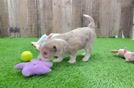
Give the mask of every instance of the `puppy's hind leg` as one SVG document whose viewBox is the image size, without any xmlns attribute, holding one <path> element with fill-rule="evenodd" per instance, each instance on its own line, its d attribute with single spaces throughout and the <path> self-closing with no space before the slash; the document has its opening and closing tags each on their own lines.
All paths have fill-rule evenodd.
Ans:
<svg viewBox="0 0 134 88">
<path fill-rule="evenodd" d="M 86 48 L 85 46 L 85 51 L 86 53 L 83 59 L 82 60 L 82 61 L 86 61 L 85 62 L 89 60 L 91 56 L 91 46 L 87 46 Z"/>
</svg>

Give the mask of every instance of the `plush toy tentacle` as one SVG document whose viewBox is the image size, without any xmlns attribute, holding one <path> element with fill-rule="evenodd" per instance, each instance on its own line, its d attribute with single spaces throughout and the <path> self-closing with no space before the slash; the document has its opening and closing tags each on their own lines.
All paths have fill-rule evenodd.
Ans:
<svg viewBox="0 0 134 88">
<path fill-rule="evenodd" d="M 18 69 L 23 69 L 23 68 L 26 63 L 19 63 L 21 64 L 16 64 L 15 68 L 16 67 Z"/>
<path fill-rule="evenodd" d="M 54 65 L 50 62 L 44 62 L 45 66 L 49 67 L 49 68 L 53 66 Z"/>
<path fill-rule="evenodd" d="M 22 73 L 25 77 L 29 77 L 31 74 L 31 72 L 24 69 L 23 68 Z"/>
</svg>

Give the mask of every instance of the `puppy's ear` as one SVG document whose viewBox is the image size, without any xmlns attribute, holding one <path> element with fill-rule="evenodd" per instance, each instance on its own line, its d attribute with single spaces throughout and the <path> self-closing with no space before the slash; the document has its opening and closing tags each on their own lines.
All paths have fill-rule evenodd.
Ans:
<svg viewBox="0 0 134 88">
<path fill-rule="evenodd" d="M 55 44 L 53 47 L 53 49 L 56 53 L 57 52 L 57 48 Z"/>
<path fill-rule="evenodd" d="M 52 33 L 48 35 L 48 39 L 52 39 L 50 38 L 55 34 L 53 33 Z"/>
</svg>

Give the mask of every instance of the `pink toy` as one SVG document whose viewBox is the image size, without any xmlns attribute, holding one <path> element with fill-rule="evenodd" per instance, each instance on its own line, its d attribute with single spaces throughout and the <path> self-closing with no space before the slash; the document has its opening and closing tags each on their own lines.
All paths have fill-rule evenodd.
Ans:
<svg viewBox="0 0 134 88">
<path fill-rule="evenodd" d="M 125 49 L 121 49 L 117 50 L 114 50 L 111 52 L 119 56 L 124 57 L 126 61 L 134 61 L 134 52 L 129 51 Z"/>
<path fill-rule="evenodd" d="M 34 75 L 39 75 L 49 73 L 51 71 L 52 63 L 50 62 L 48 62 L 40 60 L 32 60 L 31 62 L 21 63 L 17 64 L 16 67 L 18 69 L 22 70 L 22 74 L 26 77 Z"/>
</svg>

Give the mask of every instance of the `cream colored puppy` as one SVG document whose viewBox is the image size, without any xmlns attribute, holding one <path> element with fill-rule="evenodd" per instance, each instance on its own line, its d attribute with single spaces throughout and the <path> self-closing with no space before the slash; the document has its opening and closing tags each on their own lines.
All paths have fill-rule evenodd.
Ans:
<svg viewBox="0 0 134 88">
<path fill-rule="evenodd" d="M 91 55 L 91 51 L 92 45 L 96 37 L 95 28 L 95 26 L 94 19 L 90 16 L 84 14 L 83 16 L 87 18 L 90 22 L 88 26 L 89 27 L 84 27 L 75 29 L 69 32 L 61 34 L 52 34 L 48 37 L 50 37 L 45 43 L 41 45 L 39 50 L 40 52 L 40 57 L 43 58 L 48 59 L 54 56 L 55 56 L 59 57 L 53 61 L 56 62 L 60 62 L 62 61 L 64 57 L 62 57 L 66 54 L 69 54 L 70 56 L 70 60 L 67 62 L 71 63 L 75 63 L 76 61 L 76 54 L 79 49 L 85 49 L 86 54 L 85 55 L 83 59 L 81 60 L 86 61 L 88 61 Z"/>
</svg>

